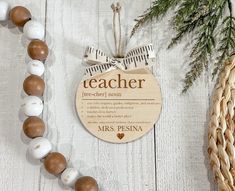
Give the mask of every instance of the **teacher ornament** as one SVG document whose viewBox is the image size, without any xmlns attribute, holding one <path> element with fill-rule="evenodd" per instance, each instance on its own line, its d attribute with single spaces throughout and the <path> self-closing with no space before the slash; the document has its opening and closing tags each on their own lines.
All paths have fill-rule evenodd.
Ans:
<svg viewBox="0 0 235 191">
<path fill-rule="evenodd" d="M 85 61 L 90 66 L 86 68 L 83 80 L 78 86 L 76 98 L 76 106 L 78 115 L 85 128 L 93 135 L 105 141 L 113 143 L 126 143 L 138 139 L 148 132 L 154 127 L 154 123 L 158 120 L 161 110 L 162 101 L 160 88 L 158 83 L 150 70 L 156 63 L 155 54 L 152 43 L 132 49 L 125 54 L 124 53 L 121 43 L 121 32 L 120 13 L 121 7 L 117 2 L 117 5 L 112 4 L 113 14 L 113 33 L 115 44 L 115 55 L 110 57 L 102 51 L 93 47 L 88 47 L 85 52 Z"/>
<path fill-rule="evenodd" d="M 8 3 L 0 0 L 0 21 L 5 21 L 10 17 L 11 22 L 17 26 L 23 28 L 24 35 L 31 41 L 28 46 L 28 54 L 32 60 L 28 64 L 27 68 L 29 75 L 25 80 L 23 84 L 23 89 L 28 96 L 25 97 L 21 106 L 21 109 L 28 118 L 23 122 L 23 131 L 27 137 L 31 138 L 28 148 L 28 152 L 32 158 L 42 161 L 46 170 L 51 174 L 60 177 L 63 184 L 69 187 L 75 187 L 75 191 L 98 191 L 98 185 L 95 179 L 89 176 L 79 177 L 78 171 L 74 168 L 68 166 L 65 157 L 61 153 L 52 151 L 52 144 L 47 138 L 43 137 L 45 130 L 45 124 L 39 116 L 43 113 L 43 103 L 42 98 L 45 87 L 45 83 L 42 77 L 44 70 L 44 62 L 47 58 L 49 51 L 46 42 L 43 41 L 45 34 L 44 26 L 35 20 L 32 20 L 31 12 L 26 7 L 18 6 L 11 9 Z"/>
</svg>

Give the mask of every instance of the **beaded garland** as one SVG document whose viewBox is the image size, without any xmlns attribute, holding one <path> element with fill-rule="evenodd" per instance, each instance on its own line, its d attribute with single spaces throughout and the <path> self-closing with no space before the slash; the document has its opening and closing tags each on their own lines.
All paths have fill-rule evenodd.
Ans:
<svg viewBox="0 0 235 191">
<path fill-rule="evenodd" d="M 43 40 L 45 36 L 45 30 L 42 24 L 32 19 L 31 12 L 26 7 L 18 6 L 11 9 L 8 3 L 0 0 L 0 21 L 5 21 L 10 19 L 12 23 L 18 27 L 23 27 L 23 33 L 31 41 L 28 46 L 28 55 L 32 60 L 28 63 L 27 70 L 30 75 L 24 80 L 23 89 L 28 96 L 24 98 L 22 106 L 21 106 L 24 113 L 28 117 L 23 124 L 23 131 L 27 137 L 32 139 L 29 144 L 28 151 L 32 158 L 43 161 L 45 169 L 51 174 L 60 177 L 63 184 L 69 187 L 74 187 L 76 191 L 98 191 L 98 186 L 97 182 L 94 178 L 87 176 L 79 177 L 77 169 L 68 167 L 65 157 L 60 152 L 52 152 L 52 144 L 47 138 L 43 137 L 45 130 L 45 125 L 42 119 L 39 117 L 43 110 L 43 101 L 40 99 L 43 95 L 45 87 L 45 83 L 42 77 L 44 70 L 44 62 L 47 58 L 49 50 L 47 44 Z"/>
</svg>

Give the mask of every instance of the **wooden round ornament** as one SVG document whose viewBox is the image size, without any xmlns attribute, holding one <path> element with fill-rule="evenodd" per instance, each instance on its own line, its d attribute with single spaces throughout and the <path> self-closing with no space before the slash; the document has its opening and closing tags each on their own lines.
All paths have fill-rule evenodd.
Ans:
<svg viewBox="0 0 235 191">
<path fill-rule="evenodd" d="M 149 69 L 141 69 L 126 71 L 116 69 L 100 75 L 95 76 L 87 80 L 81 82 L 77 90 L 76 99 L 76 106 L 78 115 L 85 128 L 93 135 L 105 141 L 115 143 L 126 143 L 138 139 L 151 130 L 158 119 L 161 111 L 162 101 L 160 88 L 158 82 Z"/>
</svg>

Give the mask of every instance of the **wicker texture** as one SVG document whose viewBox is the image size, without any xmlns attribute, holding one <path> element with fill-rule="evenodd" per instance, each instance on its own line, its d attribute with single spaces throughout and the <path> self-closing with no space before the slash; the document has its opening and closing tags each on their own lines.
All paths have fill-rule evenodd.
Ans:
<svg viewBox="0 0 235 191">
<path fill-rule="evenodd" d="M 235 191 L 235 155 L 234 126 L 235 118 L 234 114 L 235 100 L 235 57 L 234 55 L 225 62 L 224 69 L 221 73 L 213 95 L 210 116 L 211 116 L 209 125 L 208 134 L 208 145 L 209 160 L 218 186 L 218 191 Z"/>
</svg>

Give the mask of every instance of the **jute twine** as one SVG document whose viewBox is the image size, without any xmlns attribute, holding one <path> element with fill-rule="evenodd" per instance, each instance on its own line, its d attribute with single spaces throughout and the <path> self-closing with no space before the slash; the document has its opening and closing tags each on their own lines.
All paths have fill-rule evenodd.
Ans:
<svg viewBox="0 0 235 191">
<path fill-rule="evenodd" d="M 208 145 L 209 143 L 208 149 L 209 159 L 218 187 L 218 191 L 235 191 L 235 143 L 234 139 L 235 133 L 234 131 L 235 127 L 235 118 L 234 114 L 235 104 L 235 55 L 232 55 L 225 63 L 224 68 L 219 77 L 218 83 L 215 88 L 211 107 L 210 120 L 208 132 Z"/>
</svg>

